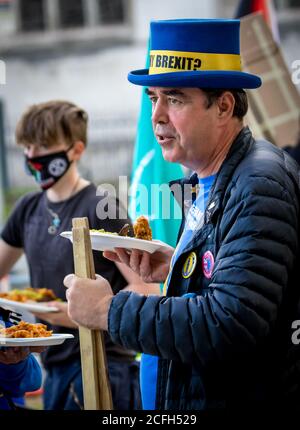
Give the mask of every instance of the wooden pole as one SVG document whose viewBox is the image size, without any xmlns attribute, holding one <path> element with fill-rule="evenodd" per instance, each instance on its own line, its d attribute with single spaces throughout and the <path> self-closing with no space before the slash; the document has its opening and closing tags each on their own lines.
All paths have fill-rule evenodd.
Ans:
<svg viewBox="0 0 300 430">
<path fill-rule="evenodd" d="M 113 410 L 110 385 L 107 370 L 106 356 L 104 344 L 103 333 L 95 330 L 90 330 L 84 327 L 79 327 L 79 331 L 81 358 L 83 384 L 84 406 L 86 410 Z M 89 230 L 88 218 L 74 218 L 72 222 L 74 266 L 76 276 L 84 278 L 95 279 L 95 271 L 92 251 Z"/>
</svg>

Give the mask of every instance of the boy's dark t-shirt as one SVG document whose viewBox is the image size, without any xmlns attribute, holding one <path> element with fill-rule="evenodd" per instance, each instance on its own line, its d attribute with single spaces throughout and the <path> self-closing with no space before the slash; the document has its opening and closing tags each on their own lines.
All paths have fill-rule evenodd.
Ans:
<svg viewBox="0 0 300 430">
<path fill-rule="evenodd" d="M 65 301 L 65 293 L 66 289 L 63 284 L 63 280 L 66 275 L 74 272 L 73 255 L 71 242 L 60 236 L 61 231 L 68 231 L 72 229 L 72 217 L 88 217 L 90 229 L 102 229 L 113 232 L 118 232 L 125 223 L 131 223 L 124 209 L 119 204 L 117 199 L 110 197 L 108 206 L 103 204 L 108 201 L 106 197 L 97 195 L 95 186 L 90 184 L 69 199 L 58 203 L 49 202 L 45 192 L 29 193 L 18 201 L 1 234 L 3 240 L 8 244 L 15 247 L 23 248 L 29 265 L 31 284 L 32 288 L 47 288 L 53 290 L 57 297 Z M 72 333 L 76 339 L 66 340 L 63 345 L 49 347 L 42 355 L 45 367 L 71 360 L 79 356 L 79 347 L 78 330 L 46 324 L 56 333 Z M 96 273 L 106 278 L 110 283 L 114 292 L 118 292 L 128 284 L 113 262 L 105 259 L 100 251 L 93 251 Z M 120 361 L 130 361 L 134 359 L 135 353 L 112 343 L 107 333 L 105 333 L 105 344 L 108 358 Z M 46 206 L 59 215 L 61 223 L 56 235 L 48 234 L 48 228 L 52 221 L 52 217 Z M 117 219 L 99 219 L 97 215 L 97 205 L 99 214 L 100 207 L 104 206 L 105 210 L 109 209 L 109 216 Z M 120 219 L 120 214 L 127 218 Z"/>
</svg>

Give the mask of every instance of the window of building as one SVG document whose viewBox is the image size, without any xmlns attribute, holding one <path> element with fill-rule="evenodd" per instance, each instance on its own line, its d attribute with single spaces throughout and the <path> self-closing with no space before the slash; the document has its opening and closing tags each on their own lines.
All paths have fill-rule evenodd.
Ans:
<svg viewBox="0 0 300 430">
<path fill-rule="evenodd" d="M 26 32 L 30 31 L 45 30 L 45 17 L 44 4 L 43 0 L 20 0 L 19 3 L 20 22 L 20 26 L 21 30 Z"/>
<path fill-rule="evenodd" d="M 282 10 L 290 8 L 296 8 L 300 9 L 300 0 L 274 0 L 275 7 L 280 10 Z"/>
<path fill-rule="evenodd" d="M 124 7 L 124 0 L 98 0 L 99 6 L 99 13 L 100 17 L 99 18 L 100 23 L 106 24 L 107 23 L 111 24 L 112 23 L 120 23 L 124 22 L 125 18 Z"/>
<path fill-rule="evenodd" d="M 126 24 L 128 13 L 127 9 L 131 0 L 43 0 L 15 0 L 18 13 L 20 31 L 28 32 L 31 31 L 45 31 L 59 29 L 98 27 L 109 25 L 122 25 Z M 8 4 L 5 0 L 0 0 L 0 4 Z"/>
<path fill-rule="evenodd" d="M 297 8 L 300 8 L 300 0 L 289 0 L 289 3 L 290 7 L 295 8 L 293 7 Z"/>
<path fill-rule="evenodd" d="M 59 0 L 60 24 L 61 28 L 67 28 L 82 27 L 84 24 L 84 19 L 83 0 Z"/>
</svg>

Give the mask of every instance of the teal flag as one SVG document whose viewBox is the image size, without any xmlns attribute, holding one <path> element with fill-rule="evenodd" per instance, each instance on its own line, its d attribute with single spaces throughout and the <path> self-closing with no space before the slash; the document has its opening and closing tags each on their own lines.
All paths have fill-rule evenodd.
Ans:
<svg viewBox="0 0 300 430">
<path fill-rule="evenodd" d="M 135 147 L 132 174 L 129 210 L 129 214 L 133 221 L 140 215 L 144 215 L 148 217 L 153 234 L 153 238 L 161 240 L 172 246 L 176 246 L 176 240 L 181 220 L 181 211 L 177 203 L 171 194 L 168 184 L 171 180 L 178 179 L 183 176 L 183 168 L 178 164 L 174 163 L 170 163 L 164 160 L 161 149 L 155 138 L 152 127 L 151 118 L 151 112 L 152 108 L 150 100 L 143 90 Z"/>
</svg>

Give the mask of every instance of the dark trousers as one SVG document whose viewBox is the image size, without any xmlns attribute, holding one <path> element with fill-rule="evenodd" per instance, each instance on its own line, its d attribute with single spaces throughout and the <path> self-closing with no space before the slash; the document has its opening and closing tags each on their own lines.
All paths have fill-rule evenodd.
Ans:
<svg viewBox="0 0 300 430">
<path fill-rule="evenodd" d="M 47 370 L 47 374 L 44 386 L 44 410 L 78 410 L 83 409 L 83 396 L 82 383 L 81 366 L 80 361 L 77 360 L 70 363 L 57 366 L 53 366 Z M 109 377 L 111 386 L 113 403 L 115 410 L 134 410 L 141 409 L 139 378 L 139 365 L 137 362 L 125 363 L 109 360 L 108 367 Z"/>
</svg>

